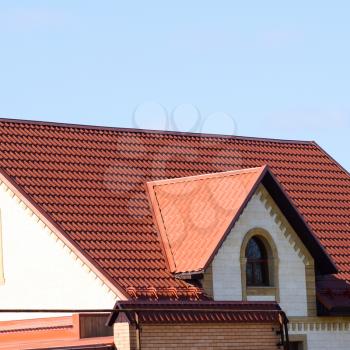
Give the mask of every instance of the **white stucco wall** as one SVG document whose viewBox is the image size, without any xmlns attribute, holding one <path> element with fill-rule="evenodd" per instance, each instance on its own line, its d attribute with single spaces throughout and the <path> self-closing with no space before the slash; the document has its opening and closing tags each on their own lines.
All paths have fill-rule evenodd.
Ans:
<svg viewBox="0 0 350 350">
<path fill-rule="evenodd" d="M 274 241 L 278 251 L 279 263 L 279 278 L 280 304 L 283 310 L 290 316 L 307 316 L 307 299 L 305 273 L 305 266 L 303 260 L 294 249 L 290 243 L 285 237 L 279 226 L 266 208 L 259 195 L 255 194 L 252 198 L 219 250 L 212 263 L 213 273 L 213 288 L 215 300 L 242 300 L 241 272 L 240 267 L 240 252 L 242 243 L 245 236 L 251 229 L 259 227 L 264 229 L 269 232 Z M 250 300 L 271 300 L 271 297 L 250 297 Z"/>
<path fill-rule="evenodd" d="M 13 198 L 3 185 L 0 188 L 0 206 L 2 221 L 3 261 L 5 283 L 0 286 L 0 309 L 10 308 L 21 309 L 54 309 L 113 308 L 117 296 L 105 285 L 78 259 L 57 238 L 53 233 L 38 222 L 29 214 L 29 210 L 19 203 L 15 196 Z M 0 320 L 11 319 L 19 319 L 35 317 L 47 317 L 47 314 L 0 314 Z"/>
</svg>

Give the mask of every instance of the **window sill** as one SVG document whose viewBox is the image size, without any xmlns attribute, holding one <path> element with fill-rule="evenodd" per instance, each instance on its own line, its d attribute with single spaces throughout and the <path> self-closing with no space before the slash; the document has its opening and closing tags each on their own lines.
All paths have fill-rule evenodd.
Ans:
<svg viewBox="0 0 350 350">
<path fill-rule="evenodd" d="M 260 287 L 247 287 L 247 296 L 276 296 L 276 287 L 266 286 L 268 287 L 262 286 L 258 286 Z"/>
</svg>

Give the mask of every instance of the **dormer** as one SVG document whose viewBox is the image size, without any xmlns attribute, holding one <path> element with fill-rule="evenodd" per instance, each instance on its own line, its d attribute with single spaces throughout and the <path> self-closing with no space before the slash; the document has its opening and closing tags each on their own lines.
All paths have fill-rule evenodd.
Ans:
<svg viewBox="0 0 350 350">
<path fill-rule="evenodd" d="M 316 315 L 315 274 L 327 274 L 336 272 L 334 264 L 267 166 L 257 168 L 151 182 L 147 184 L 154 216 L 170 271 L 178 278 L 199 280 L 207 295 L 215 300 L 277 301 L 288 314 Z M 299 304 L 299 309 L 294 306 Z"/>
</svg>

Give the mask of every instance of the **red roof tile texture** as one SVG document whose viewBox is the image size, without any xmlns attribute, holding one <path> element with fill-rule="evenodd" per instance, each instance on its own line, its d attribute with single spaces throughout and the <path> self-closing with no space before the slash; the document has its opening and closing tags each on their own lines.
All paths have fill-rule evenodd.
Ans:
<svg viewBox="0 0 350 350">
<path fill-rule="evenodd" d="M 43 340 L 33 341 L 31 340 L 23 341 L 20 339 L 16 339 L 15 341 L 11 342 L 0 343 L 0 350 L 36 350 L 41 349 L 64 350 L 62 349 L 72 350 L 76 349 L 77 350 L 115 350 L 114 341 L 113 335 L 106 337 L 102 337 L 79 339 L 73 339 L 63 340 L 59 339 L 53 340 Z"/>
<path fill-rule="evenodd" d="M 148 189 L 157 224 L 169 263 L 171 271 L 175 273 L 200 271 L 205 269 L 208 262 L 222 240 L 226 231 L 245 203 L 248 196 L 262 175 L 265 167 L 232 171 L 167 180 L 156 181 L 148 183 Z"/>
<path fill-rule="evenodd" d="M 341 280 L 332 275 L 327 275 L 325 276 L 318 276 L 316 281 L 317 289 L 317 297 L 318 301 L 322 304 L 323 308 L 321 310 L 322 313 L 326 315 L 350 315 L 350 286 L 347 281 Z"/>
<path fill-rule="evenodd" d="M 0 321 L 0 349 L 72 349 L 76 348 L 83 349 L 114 349 L 114 341 L 112 336 L 81 338 L 80 319 L 83 315 L 71 315 L 73 316 L 42 318 L 21 320 L 5 321 Z"/>
<path fill-rule="evenodd" d="M 25 320 L 5 321 L 0 322 L 0 344 L 25 341 L 41 341 L 55 339 L 59 339 L 63 340 L 66 339 L 79 338 L 79 329 L 75 327 L 73 319 L 70 315 L 66 317 L 56 317 L 41 319 L 43 318 Z"/>
<path fill-rule="evenodd" d="M 145 187 L 145 183 L 150 181 L 256 167 L 268 164 L 275 175 L 315 233 L 340 270 L 339 277 L 350 281 L 350 175 L 313 142 L 285 141 L 176 133 L 149 132 L 121 129 L 62 125 L 45 123 L 2 120 L 0 124 L 0 169 L 61 227 L 62 231 L 112 280 L 132 295 L 153 294 L 168 296 L 197 294 L 186 282 L 174 279 L 167 266 L 153 221 Z"/>
</svg>

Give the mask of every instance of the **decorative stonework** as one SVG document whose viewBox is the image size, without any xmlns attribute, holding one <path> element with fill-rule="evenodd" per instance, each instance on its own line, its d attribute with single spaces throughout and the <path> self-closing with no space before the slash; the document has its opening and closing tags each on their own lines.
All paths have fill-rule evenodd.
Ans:
<svg viewBox="0 0 350 350">
<path fill-rule="evenodd" d="M 291 243 L 290 244 L 298 254 L 303 260 L 306 265 L 313 264 L 313 259 L 311 255 L 301 241 L 294 230 L 289 223 L 279 208 L 263 185 L 260 185 L 257 190 L 256 194 L 260 197 L 260 200 L 264 203 L 265 207 L 269 212 L 271 216 L 272 216 L 287 240 Z"/>
<path fill-rule="evenodd" d="M 0 189 L 7 193 L 11 199 L 15 201 L 19 207 L 23 209 L 26 214 L 34 223 L 39 225 L 47 235 L 51 237 L 56 243 L 59 248 L 63 250 L 66 254 L 71 256 L 77 263 L 80 266 L 99 283 L 105 292 L 111 295 L 111 298 L 118 299 L 117 291 L 112 289 L 116 289 L 111 285 L 108 285 L 94 272 L 87 262 L 85 262 L 62 240 L 58 236 L 47 224 L 36 215 L 30 207 L 16 195 L 6 183 L 0 180 Z M 1 260 L 0 269 L 2 266 L 2 262 Z M 0 241 L 0 249 L 1 247 L 1 240 Z M 1 276 L 0 278 L 0 285 L 1 283 Z M 0 272 L 4 270 L 1 269 Z M 1 252 L 0 257 L 1 259 Z"/>
<path fill-rule="evenodd" d="M 350 317 L 290 317 L 288 327 L 290 332 L 294 333 L 303 332 L 317 331 L 321 332 L 328 331 L 350 331 Z"/>
</svg>

